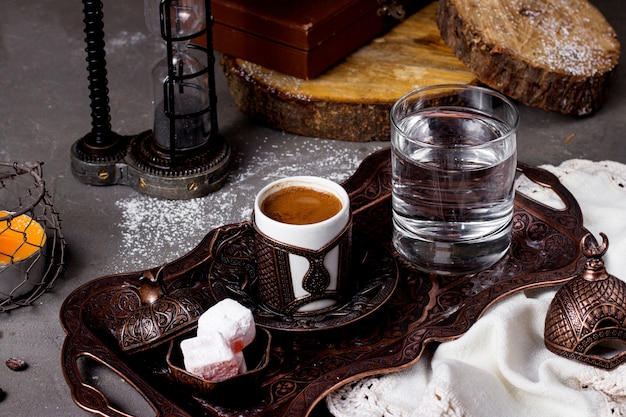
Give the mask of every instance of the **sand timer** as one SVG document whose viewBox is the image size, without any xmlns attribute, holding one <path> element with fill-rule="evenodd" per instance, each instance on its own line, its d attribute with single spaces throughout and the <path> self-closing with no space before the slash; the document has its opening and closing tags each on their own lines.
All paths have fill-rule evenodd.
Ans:
<svg viewBox="0 0 626 417">
<path fill-rule="evenodd" d="M 211 63 L 205 49 L 190 43 L 191 39 L 196 38 L 203 33 L 206 21 L 206 0 L 145 0 L 145 15 L 149 29 L 167 42 L 167 56 L 156 64 L 152 72 L 154 103 L 154 133 L 156 145 L 174 154 L 180 151 L 187 151 L 207 144 L 211 131 L 210 113 L 212 108 L 210 101 L 210 92 L 208 68 Z"/>
<path fill-rule="evenodd" d="M 92 113 L 92 131 L 72 144 L 71 154 L 72 174 L 82 182 L 94 185 L 128 185 L 145 194 L 170 199 L 184 199 L 200 197 L 220 188 L 226 180 L 231 156 L 230 144 L 218 133 L 212 30 L 211 0 L 144 0 L 146 21 L 149 29 L 166 43 L 167 55 L 152 69 L 154 118 L 153 129 L 132 136 L 122 136 L 111 130 L 107 88 L 102 5 L 102 0 L 83 0 L 88 61 L 89 85 Z"/>
</svg>

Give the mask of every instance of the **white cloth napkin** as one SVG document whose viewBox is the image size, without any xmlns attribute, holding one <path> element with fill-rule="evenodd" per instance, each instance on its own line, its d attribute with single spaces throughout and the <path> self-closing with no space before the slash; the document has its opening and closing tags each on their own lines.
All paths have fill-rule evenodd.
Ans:
<svg viewBox="0 0 626 417">
<path fill-rule="evenodd" d="M 461 417 L 530 417 L 534 416 L 573 417 L 611 417 L 626 416 L 626 364 L 607 371 L 555 355 L 545 348 L 543 335 L 545 318 L 556 288 L 548 288 L 518 293 L 495 304 L 459 339 L 428 348 L 421 360 L 404 370 L 395 373 L 363 379 L 343 387 L 327 396 L 326 404 L 335 417 Z M 547 166 L 573 194 L 582 208 L 585 227 L 601 241 L 599 233 L 603 232 L 609 237 L 609 249 L 604 259 L 608 272 L 622 279 L 626 279 L 626 165 L 611 161 L 595 162 L 584 160 L 569 160 L 557 167 Z M 518 182 L 518 190 L 528 196 L 557 208 L 564 206 L 552 191 L 539 187 L 522 176 Z"/>
</svg>

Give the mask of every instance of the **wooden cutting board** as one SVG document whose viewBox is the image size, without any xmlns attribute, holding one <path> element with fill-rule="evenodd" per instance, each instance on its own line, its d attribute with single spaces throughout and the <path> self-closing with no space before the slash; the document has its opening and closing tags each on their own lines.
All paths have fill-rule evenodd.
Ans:
<svg viewBox="0 0 626 417">
<path fill-rule="evenodd" d="M 252 63 L 226 55 L 221 60 L 227 83 L 236 106 L 245 114 L 258 123 L 279 130 L 304 136 L 364 142 L 389 139 L 389 111 L 394 102 L 403 95 L 419 87 L 447 83 L 476 84 L 476 77 L 457 58 L 441 37 L 435 18 L 437 2 L 428 5 L 382 36 L 373 40 L 318 77 L 310 80 L 305 80 L 273 71 Z"/>
</svg>

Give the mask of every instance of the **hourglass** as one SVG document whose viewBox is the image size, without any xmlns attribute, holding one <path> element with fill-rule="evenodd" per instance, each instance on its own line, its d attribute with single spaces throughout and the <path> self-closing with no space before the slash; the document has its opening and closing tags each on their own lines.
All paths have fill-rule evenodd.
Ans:
<svg viewBox="0 0 626 417">
<path fill-rule="evenodd" d="M 174 161 L 176 152 L 194 149 L 206 144 L 210 136 L 211 128 L 210 112 L 215 106 L 211 106 L 208 70 L 210 58 L 202 48 L 190 43 L 191 39 L 196 38 L 202 34 L 205 25 L 206 7 L 205 0 L 144 0 L 147 27 L 153 32 L 167 42 L 167 56 L 156 65 L 152 72 L 154 103 L 154 133 L 156 144 L 163 149 L 171 151 Z"/>
<path fill-rule="evenodd" d="M 153 129 L 134 136 L 121 136 L 111 131 L 109 112 L 101 0 L 83 0 L 92 114 L 92 131 L 72 145 L 72 173 L 82 182 L 94 185 L 130 185 L 144 194 L 171 199 L 195 198 L 219 189 L 226 180 L 231 153 L 230 146 L 218 131 L 212 34 L 211 0 L 144 0 L 144 10 L 148 30 L 166 42 L 166 57 L 159 61 L 152 71 L 153 95 Z"/>
</svg>

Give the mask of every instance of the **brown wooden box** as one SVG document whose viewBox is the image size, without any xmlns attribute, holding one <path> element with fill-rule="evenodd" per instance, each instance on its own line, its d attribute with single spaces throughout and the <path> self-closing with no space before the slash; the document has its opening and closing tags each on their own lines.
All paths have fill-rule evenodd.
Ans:
<svg viewBox="0 0 626 417">
<path fill-rule="evenodd" d="M 305 79 L 313 78 L 399 21 L 385 13 L 389 3 L 400 4 L 404 1 L 388 0 L 384 1 L 378 0 L 212 0 L 214 46 L 215 50 L 252 62 L 273 70 Z M 408 6 L 404 5 L 403 9 L 409 14 Z"/>
</svg>

